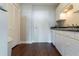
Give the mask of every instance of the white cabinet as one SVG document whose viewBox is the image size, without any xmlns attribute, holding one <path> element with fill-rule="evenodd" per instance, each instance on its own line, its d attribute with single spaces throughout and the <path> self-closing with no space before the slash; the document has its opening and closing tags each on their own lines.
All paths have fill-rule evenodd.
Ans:
<svg viewBox="0 0 79 59">
<path fill-rule="evenodd" d="M 61 55 L 66 56 L 79 56 L 79 51 L 78 53 L 79 49 L 79 33 L 77 32 L 64 31 L 60 31 L 56 30 L 55 33 L 55 47 L 57 48 Z"/>
<path fill-rule="evenodd" d="M 62 34 L 63 40 L 62 38 L 63 46 L 64 47 L 62 47 L 64 51 L 63 50 L 62 55 L 67 56 L 75 55 L 73 52 L 76 50 L 74 49 L 75 47 L 74 48 L 71 46 L 75 46 L 73 45 L 75 44 L 73 39 L 68 37 L 69 36 L 63 36 Z M 72 50 L 73 50 L 73 51 L 72 52 Z"/>
<path fill-rule="evenodd" d="M 57 7 L 56 12 L 56 20 L 59 20 L 60 14 L 61 13 L 60 10 L 59 11 Z"/>
<path fill-rule="evenodd" d="M 61 9 L 61 4 L 59 4 L 56 10 L 56 20 L 59 20 L 60 15 L 62 8 Z"/>
<path fill-rule="evenodd" d="M 56 20 L 60 20 L 60 14 L 63 12 L 64 8 L 69 4 L 67 3 L 63 3 L 59 4 L 56 10 Z"/>
<path fill-rule="evenodd" d="M 51 34 L 52 40 L 51 40 L 54 46 L 55 44 L 55 30 L 51 30 L 52 33 Z"/>
<path fill-rule="evenodd" d="M 63 31 L 56 31 L 56 38 L 55 42 L 56 40 L 55 44 L 56 48 L 57 48 L 61 55 L 65 55 L 65 43 L 63 35 Z"/>
<path fill-rule="evenodd" d="M 79 41 L 79 33 L 77 32 L 74 33 L 75 39 L 75 40 Z"/>
<path fill-rule="evenodd" d="M 79 3 L 73 3 L 74 12 L 78 11 L 79 9 Z"/>
<path fill-rule="evenodd" d="M 79 51 L 78 53 L 79 49 L 79 41 L 75 40 L 71 38 L 65 37 L 64 40 L 65 40 L 64 43 L 65 48 L 64 49 L 65 52 L 64 53 L 65 56 L 77 56 L 78 55 L 79 57 Z"/>
<path fill-rule="evenodd" d="M 63 48 L 62 36 L 60 34 L 56 33 L 56 38 L 55 42 L 56 40 L 55 44 L 56 48 L 57 48 L 61 55 L 64 55 L 62 54 L 64 49 Z M 62 43 L 61 44 L 61 42 L 62 42 Z"/>
</svg>

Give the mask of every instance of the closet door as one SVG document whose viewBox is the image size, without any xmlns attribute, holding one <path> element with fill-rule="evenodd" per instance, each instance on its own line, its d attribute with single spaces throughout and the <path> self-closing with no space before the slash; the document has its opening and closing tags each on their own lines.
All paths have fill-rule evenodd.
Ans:
<svg viewBox="0 0 79 59">
<path fill-rule="evenodd" d="M 50 42 L 51 38 L 50 40 L 51 35 L 49 25 L 49 21 L 48 23 L 50 16 L 49 17 L 50 12 L 49 14 L 50 10 L 48 6 L 33 6 L 33 12 L 32 16 L 33 14 L 32 18 L 33 26 L 32 24 L 33 28 L 33 31 L 34 29 L 33 36 L 34 34 L 32 42 Z"/>
</svg>

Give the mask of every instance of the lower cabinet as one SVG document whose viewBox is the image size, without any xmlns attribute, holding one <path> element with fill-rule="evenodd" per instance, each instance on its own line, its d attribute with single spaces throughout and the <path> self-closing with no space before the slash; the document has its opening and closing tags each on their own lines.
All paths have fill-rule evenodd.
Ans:
<svg viewBox="0 0 79 59">
<path fill-rule="evenodd" d="M 61 55 L 66 56 L 79 56 L 79 42 L 78 38 L 75 38 L 75 34 L 76 35 L 74 32 L 70 32 L 66 31 L 68 32 L 64 31 L 56 31 L 55 29 L 55 43 L 54 43 L 56 48 L 57 48 Z"/>
<path fill-rule="evenodd" d="M 78 55 L 79 57 L 79 51 L 78 53 L 79 49 L 79 42 L 73 39 L 69 39 L 67 38 L 66 37 L 67 41 L 65 41 L 64 46 L 65 46 L 64 51 L 65 49 L 64 55 L 71 56 L 77 56 Z"/>
<path fill-rule="evenodd" d="M 62 48 L 61 46 L 62 51 L 62 55 L 66 56 L 70 56 L 75 54 L 71 51 L 72 48 L 70 47 L 74 44 L 74 40 L 68 37 L 64 36 L 61 37 L 64 38 L 60 40 L 62 40 L 61 44 L 62 42 Z"/>
<path fill-rule="evenodd" d="M 61 55 L 64 55 L 64 47 L 66 47 L 62 44 L 64 44 L 62 35 L 58 33 L 56 33 L 55 46 L 57 48 Z"/>
<path fill-rule="evenodd" d="M 52 40 L 51 40 L 53 44 L 54 45 L 55 45 L 55 30 L 50 31 L 53 33 L 51 33 L 52 35 L 51 34 Z"/>
</svg>

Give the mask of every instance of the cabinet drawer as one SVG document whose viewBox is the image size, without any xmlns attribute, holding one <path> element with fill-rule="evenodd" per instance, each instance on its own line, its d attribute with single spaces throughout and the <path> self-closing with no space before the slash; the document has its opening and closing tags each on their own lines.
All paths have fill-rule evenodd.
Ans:
<svg viewBox="0 0 79 59">
<path fill-rule="evenodd" d="M 62 56 L 64 52 L 64 46 L 63 37 L 61 35 L 57 34 L 56 35 L 55 45 L 58 50 L 61 54 Z"/>
<path fill-rule="evenodd" d="M 79 41 L 73 40 L 75 39 L 68 38 L 64 38 L 65 42 L 64 40 L 64 55 L 70 56 L 79 55 L 79 51 L 78 53 L 79 49 Z"/>
<path fill-rule="evenodd" d="M 68 56 L 79 56 L 79 33 L 77 32 L 63 31 L 56 31 L 56 44 L 55 45 L 58 50 L 61 54 L 61 55 Z"/>
<path fill-rule="evenodd" d="M 78 40 L 79 42 L 79 32 L 75 32 L 74 34 L 75 36 L 75 40 Z"/>
<path fill-rule="evenodd" d="M 64 36 L 71 38 L 75 38 L 74 32 L 66 31 L 56 31 L 56 33 L 61 35 Z"/>
<path fill-rule="evenodd" d="M 67 31 L 63 31 L 63 35 L 67 37 L 72 38 L 74 39 L 75 37 L 74 32 Z"/>
</svg>

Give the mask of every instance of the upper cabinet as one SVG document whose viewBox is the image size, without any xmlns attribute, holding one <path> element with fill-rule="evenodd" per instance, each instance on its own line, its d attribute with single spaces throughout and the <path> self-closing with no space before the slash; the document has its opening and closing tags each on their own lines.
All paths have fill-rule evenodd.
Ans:
<svg viewBox="0 0 79 59">
<path fill-rule="evenodd" d="M 63 3 L 61 4 L 59 4 L 56 10 L 56 20 L 60 20 L 60 14 L 62 13 L 63 9 L 67 4 Z"/>
<path fill-rule="evenodd" d="M 63 3 L 59 4 L 59 5 L 56 10 L 56 20 L 58 25 L 58 22 L 62 22 L 60 21 L 65 20 L 65 22 L 63 22 L 65 26 L 72 26 L 73 23 L 76 27 L 76 23 L 79 27 L 79 3 Z"/>
<path fill-rule="evenodd" d="M 74 11 L 74 13 L 79 13 L 79 3 L 73 3 Z"/>
<path fill-rule="evenodd" d="M 56 10 L 56 21 L 61 20 L 67 19 L 66 18 L 67 12 L 73 9 L 73 5 L 69 3 L 63 3 L 59 4 L 59 5 Z"/>
</svg>

